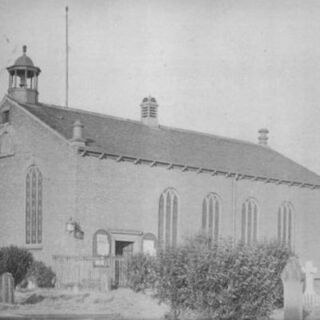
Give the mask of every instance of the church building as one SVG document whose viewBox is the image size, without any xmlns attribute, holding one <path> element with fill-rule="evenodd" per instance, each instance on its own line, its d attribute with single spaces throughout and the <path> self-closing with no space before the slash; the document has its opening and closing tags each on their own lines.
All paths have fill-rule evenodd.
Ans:
<svg viewBox="0 0 320 320">
<path fill-rule="evenodd" d="M 262 239 L 276 239 L 291 246 L 301 259 L 301 264 L 310 259 L 320 269 L 319 232 L 317 228 L 320 224 L 320 177 L 316 174 L 272 149 L 268 144 L 268 129 L 259 130 L 258 142 L 254 143 L 197 132 L 163 126 L 158 121 L 158 113 L 162 110 L 154 97 L 144 97 L 140 105 L 142 120 L 136 121 L 39 102 L 38 81 L 41 71 L 27 55 L 25 45 L 22 54 L 7 70 L 9 75 L 8 92 L 0 102 L 0 218 L 0 246 L 16 245 L 27 248 L 36 258 L 51 265 L 55 255 L 78 256 L 104 256 L 125 255 L 141 251 L 153 254 L 160 248 L 175 246 L 200 232 L 204 232 L 214 239 L 225 237 L 240 239 L 249 244 Z"/>
</svg>

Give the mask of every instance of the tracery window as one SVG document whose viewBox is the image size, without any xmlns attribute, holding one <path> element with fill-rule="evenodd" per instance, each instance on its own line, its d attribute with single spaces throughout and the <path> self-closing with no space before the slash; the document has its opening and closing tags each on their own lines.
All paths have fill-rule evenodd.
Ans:
<svg viewBox="0 0 320 320">
<path fill-rule="evenodd" d="M 39 169 L 35 166 L 31 166 L 28 170 L 26 177 L 26 244 L 41 244 L 42 242 L 42 186 L 42 175 Z"/>
<path fill-rule="evenodd" d="M 158 237 L 159 247 L 162 248 L 175 247 L 177 243 L 178 223 L 178 198 L 176 193 L 174 189 L 170 188 L 162 193 L 160 197 L 159 204 L 158 230 Z"/>
<path fill-rule="evenodd" d="M 202 229 L 206 235 L 207 234 L 211 239 L 217 240 L 219 236 L 219 229 L 220 217 L 221 205 L 218 197 L 216 194 L 210 193 L 204 199 L 202 205 Z"/>
<path fill-rule="evenodd" d="M 258 208 L 256 202 L 252 199 L 248 199 L 243 203 L 242 207 L 241 220 L 241 239 L 244 243 L 249 244 L 251 244 L 257 241 L 258 235 Z"/>
<path fill-rule="evenodd" d="M 293 240 L 293 209 L 291 204 L 287 202 L 285 202 L 279 207 L 278 212 L 278 239 L 280 243 L 285 244 L 292 246 Z"/>
</svg>

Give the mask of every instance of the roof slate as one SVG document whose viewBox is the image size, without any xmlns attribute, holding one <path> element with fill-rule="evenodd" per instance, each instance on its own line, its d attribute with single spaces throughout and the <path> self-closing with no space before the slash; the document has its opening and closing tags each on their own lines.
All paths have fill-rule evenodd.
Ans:
<svg viewBox="0 0 320 320">
<path fill-rule="evenodd" d="M 320 176 L 268 147 L 248 142 L 185 130 L 177 129 L 161 126 L 156 128 L 147 126 L 138 121 L 129 120 L 73 109 L 44 104 L 26 105 L 18 103 L 24 108 L 68 140 L 72 138 L 72 124 L 79 119 L 84 125 L 83 134 L 87 141 L 88 148 L 111 154 L 130 156 L 136 158 L 173 163 L 246 175 L 270 178 L 287 181 L 320 185 Z"/>
</svg>

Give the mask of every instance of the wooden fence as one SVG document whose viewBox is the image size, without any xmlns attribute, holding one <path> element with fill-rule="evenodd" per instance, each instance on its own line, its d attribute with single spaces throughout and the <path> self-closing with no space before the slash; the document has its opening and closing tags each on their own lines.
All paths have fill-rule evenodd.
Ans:
<svg viewBox="0 0 320 320">
<path fill-rule="evenodd" d="M 103 291 L 107 291 L 111 289 L 111 287 L 123 287 L 127 285 L 127 262 L 125 258 L 117 256 L 106 257 L 78 256 L 56 255 L 52 257 L 54 262 L 53 267 L 56 274 L 56 287 L 61 288 L 76 287 L 86 289 L 90 289 Z"/>
</svg>

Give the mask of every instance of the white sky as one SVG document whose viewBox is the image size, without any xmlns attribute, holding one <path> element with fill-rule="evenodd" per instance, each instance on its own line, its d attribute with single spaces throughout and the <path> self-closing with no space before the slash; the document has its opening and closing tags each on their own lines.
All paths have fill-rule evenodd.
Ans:
<svg viewBox="0 0 320 320">
<path fill-rule="evenodd" d="M 69 6 L 70 86 L 70 106 L 117 116 L 134 119 L 140 119 L 140 101 L 151 93 L 159 102 L 159 120 L 161 124 L 257 142 L 258 128 L 267 127 L 270 131 L 270 146 L 320 174 L 320 1 L 298 0 L 162 0 L 0 0 L 0 97 L 6 93 L 8 85 L 7 67 L 20 55 L 22 45 L 28 45 L 28 54 L 42 71 L 39 81 L 40 101 L 61 105 L 65 103 L 65 5 Z"/>
</svg>

